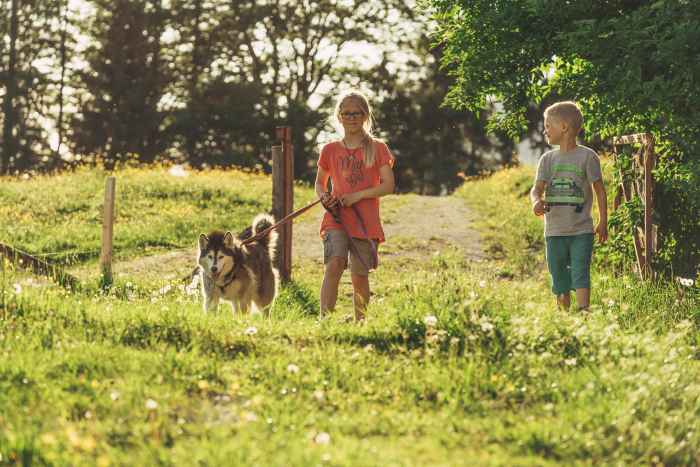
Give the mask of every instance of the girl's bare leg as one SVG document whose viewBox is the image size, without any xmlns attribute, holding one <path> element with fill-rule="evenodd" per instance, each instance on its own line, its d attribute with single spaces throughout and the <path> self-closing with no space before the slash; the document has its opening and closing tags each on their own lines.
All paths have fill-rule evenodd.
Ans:
<svg viewBox="0 0 700 467">
<path fill-rule="evenodd" d="M 325 271 L 320 293 L 320 312 L 319 316 L 322 317 L 328 311 L 332 311 L 335 307 L 337 299 L 339 283 L 345 267 L 345 259 L 341 257 L 332 257 L 325 266 Z"/>
<path fill-rule="evenodd" d="M 365 311 L 370 299 L 370 294 L 369 277 L 365 275 L 352 274 L 351 277 L 354 293 L 353 294 L 353 301 L 355 313 L 355 321 L 362 321 L 365 317 Z"/>
</svg>

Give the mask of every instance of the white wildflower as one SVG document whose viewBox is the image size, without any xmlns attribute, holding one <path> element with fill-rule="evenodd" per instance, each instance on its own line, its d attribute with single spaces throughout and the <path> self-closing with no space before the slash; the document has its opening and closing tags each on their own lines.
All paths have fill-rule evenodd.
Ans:
<svg viewBox="0 0 700 467">
<path fill-rule="evenodd" d="M 575 366 L 577 363 L 577 359 L 575 358 L 572 358 L 564 360 L 564 363 L 569 366 Z"/>
<path fill-rule="evenodd" d="M 329 444 L 331 439 L 329 434 L 325 432 L 319 432 L 314 438 L 314 442 L 317 444 L 325 445 Z"/>
<path fill-rule="evenodd" d="M 609 299 L 607 302 L 607 306 L 610 308 L 611 308 L 615 305 L 615 301 L 613 299 Z"/>
<path fill-rule="evenodd" d="M 158 408 L 158 404 L 155 400 L 151 399 L 147 399 L 145 405 L 146 409 L 151 410 L 155 410 Z"/>
<path fill-rule="evenodd" d="M 683 286 L 687 287 L 691 287 L 693 286 L 695 282 L 693 279 L 689 278 L 676 277 L 677 281 Z"/>
<path fill-rule="evenodd" d="M 297 365 L 293 364 L 289 364 L 287 367 L 287 371 L 294 374 L 298 373 L 300 369 L 299 368 Z"/>
<path fill-rule="evenodd" d="M 187 177 L 189 174 L 182 165 L 173 165 L 169 170 L 169 174 L 176 177 Z"/>
<path fill-rule="evenodd" d="M 314 390 L 313 397 L 319 402 L 323 402 L 325 399 L 325 395 L 324 391 L 320 390 L 316 390 L 315 392 Z"/>
<path fill-rule="evenodd" d="M 167 284 L 160 289 L 159 292 L 160 295 L 165 295 L 172 290 L 172 285 L 168 284 Z"/>
<path fill-rule="evenodd" d="M 242 413 L 242 419 L 248 422 L 253 422 L 258 420 L 258 418 L 256 414 L 252 412 L 246 411 Z"/>
<path fill-rule="evenodd" d="M 257 334 L 258 331 L 256 327 L 252 326 L 251 326 L 247 328 L 246 328 L 244 332 L 245 335 L 251 336 Z"/>
<path fill-rule="evenodd" d="M 22 293 L 22 286 L 18 283 L 16 283 L 13 285 L 14 289 L 14 293 L 18 295 Z"/>
<path fill-rule="evenodd" d="M 480 324 L 481 328 L 484 332 L 490 332 L 494 329 L 494 325 L 488 321 L 486 320 L 482 320 Z"/>
<path fill-rule="evenodd" d="M 485 288 L 487 284 L 485 280 L 481 280 L 479 283 L 479 287 L 484 288 Z"/>
<path fill-rule="evenodd" d="M 120 397 L 120 393 L 117 391 L 113 391 L 110 393 L 110 397 L 112 401 L 115 401 L 119 399 Z"/>
<path fill-rule="evenodd" d="M 433 327 L 436 326 L 438 321 L 436 316 L 432 315 L 427 315 L 428 316 L 425 316 L 423 322 L 424 320 L 425 325 L 429 327 Z"/>
</svg>

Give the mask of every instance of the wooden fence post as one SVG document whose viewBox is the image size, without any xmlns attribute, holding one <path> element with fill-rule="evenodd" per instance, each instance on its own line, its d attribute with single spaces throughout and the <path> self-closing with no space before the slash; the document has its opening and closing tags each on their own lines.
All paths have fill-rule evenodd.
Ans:
<svg viewBox="0 0 700 467">
<path fill-rule="evenodd" d="M 293 211 L 293 153 L 291 133 L 291 127 L 285 126 L 276 128 L 276 137 L 283 145 L 272 147 L 273 169 L 273 215 L 277 221 Z M 292 255 L 292 223 L 288 222 L 279 228 L 278 253 L 278 267 L 281 281 L 286 282 L 291 281 Z"/>
<path fill-rule="evenodd" d="M 110 285 L 113 283 L 112 268 L 113 237 L 114 210 L 115 204 L 115 186 L 116 180 L 114 176 L 111 176 L 106 179 L 103 212 L 102 242 L 101 246 L 100 263 L 102 279 L 102 285 Z"/>
<path fill-rule="evenodd" d="M 620 174 L 621 182 L 617 190 L 612 209 L 617 209 L 623 200 L 627 202 L 631 201 L 635 195 L 642 199 L 644 210 L 643 226 L 635 228 L 632 232 L 638 269 L 641 279 L 648 279 L 653 277 L 652 261 L 656 246 L 656 227 L 652 222 L 654 195 L 654 183 L 652 173 L 655 163 L 654 138 L 652 134 L 644 133 L 614 137 L 612 141 L 614 155 L 618 157 L 617 146 L 637 144 L 641 145 L 640 152 L 633 156 L 633 169 L 635 176 L 629 181 L 625 181 L 625 175 L 620 168 Z M 637 176 L 637 172 L 642 172 L 641 186 Z"/>
</svg>

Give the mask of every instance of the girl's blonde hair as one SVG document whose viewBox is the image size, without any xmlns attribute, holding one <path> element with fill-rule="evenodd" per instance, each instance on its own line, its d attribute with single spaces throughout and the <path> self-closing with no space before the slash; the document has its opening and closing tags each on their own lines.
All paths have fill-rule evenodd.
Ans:
<svg viewBox="0 0 700 467">
<path fill-rule="evenodd" d="M 367 168 L 375 164 L 376 154 L 375 143 L 378 139 L 373 135 L 374 119 L 373 112 L 368 100 L 362 92 L 355 90 L 350 90 L 343 93 L 339 96 L 335 107 L 334 118 L 335 118 L 334 125 L 339 133 L 343 133 L 343 127 L 341 121 L 341 110 L 344 103 L 348 100 L 352 99 L 358 104 L 367 117 L 363 124 L 364 142 L 363 140 L 364 163 Z"/>
</svg>

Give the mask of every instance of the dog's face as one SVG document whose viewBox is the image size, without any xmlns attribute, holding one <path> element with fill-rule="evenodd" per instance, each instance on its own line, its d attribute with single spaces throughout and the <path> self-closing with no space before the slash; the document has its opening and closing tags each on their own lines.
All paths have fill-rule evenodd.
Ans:
<svg viewBox="0 0 700 467">
<path fill-rule="evenodd" d="M 213 231 L 208 235 L 201 234 L 199 238 L 199 256 L 198 263 L 202 267 L 205 274 L 215 280 L 231 271 L 235 266 L 236 256 L 236 247 L 233 236 L 230 232 Z"/>
</svg>

